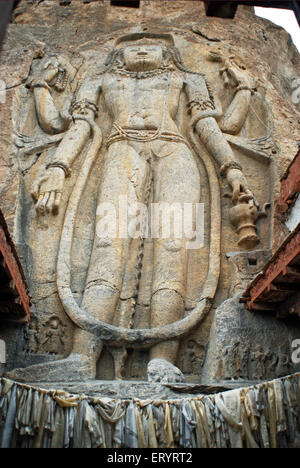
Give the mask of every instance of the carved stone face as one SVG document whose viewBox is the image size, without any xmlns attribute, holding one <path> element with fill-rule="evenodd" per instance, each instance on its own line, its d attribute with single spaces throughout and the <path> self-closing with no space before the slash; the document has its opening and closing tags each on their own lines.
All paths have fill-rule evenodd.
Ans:
<svg viewBox="0 0 300 468">
<path fill-rule="evenodd" d="M 137 45 L 135 46 L 129 46 L 125 47 L 123 54 L 124 54 L 125 67 L 131 71 L 145 71 L 152 70 L 156 69 L 160 67 L 162 63 L 163 55 L 162 48 L 157 45 Z"/>
</svg>

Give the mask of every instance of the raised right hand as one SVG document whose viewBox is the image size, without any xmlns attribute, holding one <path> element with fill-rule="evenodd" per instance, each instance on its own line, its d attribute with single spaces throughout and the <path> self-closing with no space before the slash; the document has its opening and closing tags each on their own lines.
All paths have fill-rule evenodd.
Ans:
<svg viewBox="0 0 300 468">
<path fill-rule="evenodd" d="M 27 84 L 29 88 L 37 82 L 44 82 L 50 85 L 50 84 L 58 74 L 60 66 L 58 59 L 55 57 L 46 57 L 43 59 L 35 62 L 32 68 Z"/>
<path fill-rule="evenodd" d="M 33 183 L 31 194 L 36 203 L 36 210 L 38 214 L 43 215 L 47 213 L 51 213 L 54 215 L 58 214 L 64 185 L 65 177 L 64 170 L 59 167 L 51 167 L 43 171 L 43 172 L 37 180 Z"/>
</svg>

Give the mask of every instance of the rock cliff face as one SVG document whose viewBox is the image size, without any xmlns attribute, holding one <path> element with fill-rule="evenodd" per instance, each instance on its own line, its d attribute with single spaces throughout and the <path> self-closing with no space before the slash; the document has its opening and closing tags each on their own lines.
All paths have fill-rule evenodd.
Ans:
<svg viewBox="0 0 300 468">
<path fill-rule="evenodd" d="M 252 8 L 240 7 L 234 20 L 206 18 L 202 2 L 182 1 L 153 1 L 141 0 L 139 8 L 115 7 L 107 0 L 86 2 L 74 0 L 70 3 L 53 0 L 35 1 L 21 0 L 14 12 L 1 56 L 0 77 L 5 83 L 6 97 L 0 105 L 0 182 L 1 206 L 12 233 L 28 279 L 32 301 L 33 318 L 27 330 L 29 356 L 23 364 L 40 362 L 54 357 L 67 356 L 71 351 L 74 326 L 64 311 L 56 286 L 56 262 L 64 215 L 69 197 L 86 154 L 83 150 L 72 167 L 72 175 L 67 181 L 59 215 L 37 216 L 30 192 L 42 169 L 52 160 L 63 133 L 71 126 L 70 109 L 85 78 L 97 79 L 104 70 L 107 57 L 121 37 L 135 33 L 171 35 L 180 54 L 185 68 L 204 76 L 217 110 L 217 119 L 238 163 L 242 166 L 250 188 L 262 209 L 266 203 L 272 203 L 265 217 L 253 218 L 260 243 L 254 247 L 249 246 L 243 250 L 231 223 L 229 213 L 232 206 L 227 181 L 216 171 L 221 191 L 221 250 L 216 255 L 221 261 L 219 280 L 211 312 L 181 343 L 176 365 L 193 381 L 199 378 L 207 344 L 214 311 L 222 302 L 242 290 L 285 237 L 287 228 L 275 214 L 274 206 L 279 195 L 280 178 L 297 152 L 300 139 L 300 108 L 296 80 L 300 78 L 300 57 L 287 32 L 273 24 L 255 16 Z M 72 291 L 79 304 L 82 300 L 93 242 L 97 191 L 102 172 L 101 162 L 97 162 L 84 192 L 76 224 L 70 268 L 72 272 Z M 197 163 L 201 181 L 201 201 L 205 207 L 204 248 L 189 252 L 186 277 L 185 316 L 198 304 L 208 272 L 208 262 L 212 247 L 210 232 L 214 223 L 209 221 L 209 213 L 213 209 L 207 168 L 201 160 Z M 39 107 L 37 94 L 43 87 L 39 85 L 39 66 L 53 59 L 60 61 L 61 73 L 50 91 L 62 125 L 59 131 L 42 128 L 41 116 L 43 104 Z M 145 378 L 148 356 L 148 350 L 129 350 L 127 359 L 112 347 L 106 346 L 97 374 L 98 378 L 113 379 L 113 359 L 127 378 Z M 146 267 L 154 262 L 150 249 L 145 246 L 141 270 L 140 291 L 146 291 L 144 295 L 136 295 L 127 308 L 135 310 L 129 321 L 136 328 L 149 328 L 150 304 L 146 294 L 151 285 L 150 274 Z M 104 103 L 100 101 L 97 123 L 107 139 L 111 126 Z M 245 114 L 239 129 L 226 131 L 225 114 L 231 120 L 243 107 Z M 177 119 L 183 135 L 189 133 L 187 113 L 183 111 Z M 225 74 L 233 69 L 237 80 L 231 84 L 232 75 Z M 10 361 L 8 368 L 15 365 Z M 207 150 L 202 146 L 203 155 Z"/>
</svg>

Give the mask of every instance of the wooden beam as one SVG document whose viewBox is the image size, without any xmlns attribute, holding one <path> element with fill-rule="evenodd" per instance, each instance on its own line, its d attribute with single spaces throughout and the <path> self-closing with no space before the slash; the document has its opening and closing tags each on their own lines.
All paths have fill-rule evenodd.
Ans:
<svg viewBox="0 0 300 468">
<path fill-rule="evenodd" d="M 1 48 L 3 40 L 4 40 L 7 26 L 10 20 L 12 11 L 14 6 L 15 6 L 15 0 L 0 0 L 1 13 L 0 14 L 0 48 Z"/>
<path fill-rule="evenodd" d="M 258 302 L 251 305 L 250 310 L 257 311 L 271 311 L 273 312 L 277 310 L 276 304 L 272 304 L 264 302 Z"/>
<path fill-rule="evenodd" d="M 217 17 L 233 19 L 237 10 L 238 4 L 239 3 L 234 1 L 210 0 L 205 0 L 205 11 L 207 16 L 212 17 L 210 16 Z"/>
<path fill-rule="evenodd" d="M 247 300 L 248 309 L 254 309 L 257 303 L 281 302 L 289 296 L 299 289 L 298 263 L 298 259 L 300 252 L 300 222 L 295 230 L 290 234 L 263 269 L 261 273 L 252 281 L 243 295 Z M 288 282 L 290 278 L 292 281 Z"/>
<path fill-rule="evenodd" d="M 30 320 L 30 299 L 29 299 L 27 286 L 23 270 L 18 258 L 13 242 L 9 234 L 5 220 L 0 210 L 0 270 L 4 270 L 10 280 L 12 280 L 13 290 L 17 292 L 19 301 L 23 308 L 23 312 L 27 319 Z M 12 299 L 14 296 L 10 290 L 10 292 Z M 12 302 L 15 303 L 14 299 Z M 8 289 L 9 291 L 9 284 Z"/>
</svg>

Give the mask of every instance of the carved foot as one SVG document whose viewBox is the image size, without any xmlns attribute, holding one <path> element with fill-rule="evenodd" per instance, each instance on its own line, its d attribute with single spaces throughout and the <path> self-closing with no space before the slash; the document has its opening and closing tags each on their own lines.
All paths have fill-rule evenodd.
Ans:
<svg viewBox="0 0 300 468">
<path fill-rule="evenodd" d="M 148 363 L 147 370 L 148 382 L 175 383 L 180 383 L 185 382 L 185 378 L 182 372 L 175 366 L 169 362 L 163 359 L 153 359 Z"/>
<path fill-rule="evenodd" d="M 115 379 L 118 380 L 123 380 L 124 378 L 125 369 L 125 365 L 127 357 L 127 352 L 126 348 L 111 348 L 110 350 L 114 360 L 114 369 Z"/>
<path fill-rule="evenodd" d="M 6 373 L 5 376 L 6 378 L 21 382 L 56 382 L 85 381 L 95 379 L 96 368 L 95 363 L 91 361 L 91 359 L 86 356 L 78 354 L 71 354 L 68 358 L 30 366 L 26 368 L 18 368 Z"/>
</svg>

